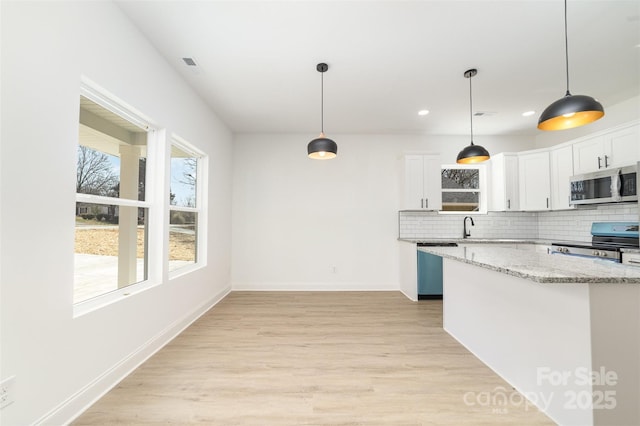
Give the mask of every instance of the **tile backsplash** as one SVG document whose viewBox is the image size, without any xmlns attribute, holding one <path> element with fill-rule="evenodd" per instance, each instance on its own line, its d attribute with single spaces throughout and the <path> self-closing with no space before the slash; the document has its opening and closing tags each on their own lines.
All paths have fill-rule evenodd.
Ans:
<svg viewBox="0 0 640 426">
<path fill-rule="evenodd" d="M 591 240 L 591 223 L 597 221 L 638 221 L 638 203 L 620 203 L 585 207 L 571 210 L 540 212 L 490 212 L 485 215 L 471 215 L 476 226 L 468 226 L 472 238 L 503 238 L 560 240 L 583 241 L 587 242 Z M 463 223 L 464 215 L 440 214 L 433 212 L 409 211 L 400 211 L 399 216 L 399 239 L 461 238 L 463 233 Z"/>
</svg>

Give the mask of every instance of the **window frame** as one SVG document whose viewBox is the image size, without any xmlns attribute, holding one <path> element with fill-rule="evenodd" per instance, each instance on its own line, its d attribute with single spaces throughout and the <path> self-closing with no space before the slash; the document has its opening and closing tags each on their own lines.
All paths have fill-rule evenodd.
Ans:
<svg viewBox="0 0 640 426">
<path fill-rule="evenodd" d="M 451 215 L 472 215 L 487 214 L 488 208 L 487 204 L 488 202 L 487 192 L 488 188 L 487 173 L 487 168 L 486 164 L 443 164 L 441 167 L 441 172 L 446 169 L 473 169 L 478 170 L 478 189 L 446 189 L 441 187 L 441 196 L 446 192 L 479 192 L 478 206 L 478 210 L 474 211 L 450 211 L 440 210 L 438 214 Z"/>
<path fill-rule="evenodd" d="M 73 317 L 81 316 L 134 294 L 144 291 L 159 284 L 162 276 L 161 263 L 162 208 L 158 208 L 158 191 L 163 189 L 163 185 L 158 185 L 163 172 L 159 167 L 163 160 L 164 130 L 160 129 L 147 117 L 83 76 L 81 80 L 79 95 L 88 99 L 147 132 L 146 151 L 146 157 L 145 200 L 141 201 L 127 198 L 119 198 L 79 193 L 75 193 L 75 202 L 88 203 L 102 205 L 111 205 L 143 208 L 147 209 L 146 228 L 147 249 L 145 252 L 147 276 L 144 280 L 96 296 L 85 300 L 73 303 Z M 73 291 L 75 295 L 75 260 L 74 263 L 74 280 Z M 76 146 L 80 146 L 80 140 L 76 138 Z"/>
<path fill-rule="evenodd" d="M 209 157 L 202 151 L 176 134 L 171 134 L 168 145 L 167 178 L 168 184 L 165 196 L 167 213 L 165 222 L 166 228 L 166 236 L 167 246 L 164 260 L 168 274 L 169 280 L 171 280 L 207 266 L 207 244 L 206 240 L 207 232 L 207 211 L 208 203 L 206 197 L 206 193 L 209 161 Z M 169 243 L 171 211 L 179 211 L 195 213 L 197 217 L 196 226 L 196 255 L 195 262 L 190 264 L 185 265 L 173 270 L 169 270 Z M 171 205 L 169 194 L 171 189 L 171 151 L 174 146 L 188 154 L 196 158 L 196 172 L 195 207 Z"/>
</svg>

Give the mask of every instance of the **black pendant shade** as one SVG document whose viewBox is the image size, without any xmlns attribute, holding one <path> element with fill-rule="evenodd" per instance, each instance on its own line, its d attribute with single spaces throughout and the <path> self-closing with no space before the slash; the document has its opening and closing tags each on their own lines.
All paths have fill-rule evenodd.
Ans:
<svg viewBox="0 0 640 426">
<path fill-rule="evenodd" d="M 325 137 L 324 133 L 321 133 L 319 137 L 311 141 L 308 145 L 308 154 L 309 158 L 316 159 L 331 159 L 337 157 L 337 143 L 330 139 Z"/>
<path fill-rule="evenodd" d="M 479 145 L 475 145 L 473 142 L 473 114 L 472 101 L 471 78 L 477 74 L 477 69 L 470 69 L 464 72 L 464 77 L 469 79 L 470 107 L 470 118 L 471 140 L 470 144 L 460 151 L 457 157 L 456 162 L 460 164 L 466 164 L 483 162 L 490 158 L 489 152 L 483 147 Z"/>
<path fill-rule="evenodd" d="M 321 73 L 321 132 L 318 138 L 311 141 L 308 145 L 307 149 L 309 158 L 321 160 L 332 159 L 337 156 L 337 146 L 336 142 L 326 137 L 324 133 L 323 124 L 324 102 L 323 79 L 323 73 L 328 70 L 328 65 L 325 63 L 320 63 L 316 65 L 316 70 Z"/>
<path fill-rule="evenodd" d="M 487 160 L 491 157 L 489 153 L 483 146 L 476 145 L 471 142 L 471 144 L 467 146 L 458 154 L 456 162 L 460 164 L 466 164 L 482 162 Z"/>
<path fill-rule="evenodd" d="M 582 95 L 571 95 L 569 88 L 569 71 L 568 48 L 567 13 L 567 0 L 564 0 L 564 14 L 565 48 L 566 86 L 567 86 L 566 93 L 564 97 L 554 102 L 545 109 L 538 120 L 538 129 L 549 131 L 568 129 L 583 126 L 599 119 L 604 116 L 604 108 L 599 102 L 590 96 Z"/>
<path fill-rule="evenodd" d="M 585 125 L 597 120 L 604 116 L 604 110 L 602 105 L 592 97 L 584 95 L 572 95 L 568 92 L 564 97 L 554 102 L 545 109 L 541 115 L 538 122 L 538 128 L 542 130 L 559 130 L 568 129 Z"/>
</svg>

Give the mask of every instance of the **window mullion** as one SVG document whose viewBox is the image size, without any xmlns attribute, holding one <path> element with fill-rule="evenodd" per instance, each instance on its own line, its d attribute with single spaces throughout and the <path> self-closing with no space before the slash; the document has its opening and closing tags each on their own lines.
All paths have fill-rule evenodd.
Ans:
<svg viewBox="0 0 640 426">
<path fill-rule="evenodd" d="M 127 206 L 133 207 L 148 208 L 152 205 L 149 201 L 143 201 L 119 198 L 114 198 L 110 197 L 87 194 L 76 193 L 76 202 L 110 205 Z"/>
</svg>

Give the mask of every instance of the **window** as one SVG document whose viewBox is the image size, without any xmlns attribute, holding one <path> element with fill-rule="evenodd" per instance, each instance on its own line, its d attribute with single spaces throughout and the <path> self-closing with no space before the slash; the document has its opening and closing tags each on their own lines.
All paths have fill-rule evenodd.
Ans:
<svg viewBox="0 0 640 426">
<path fill-rule="evenodd" d="M 456 165 L 451 166 L 442 166 L 441 175 L 442 201 L 442 211 L 447 212 L 473 212 L 486 213 L 485 169 L 483 165 L 476 166 Z"/>
<path fill-rule="evenodd" d="M 130 111 L 119 105 L 89 87 L 83 86 L 80 98 L 79 133 L 77 152 L 75 252 L 74 261 L 74 304 L 115 292 L 148 279 L 149 243 L 148 221 L 151 205 L 147 200 L 147 156 L 150 137 L 153 133 L 147 124 Z"/>
<path fill-rule="evenodd" d="M 202 231 L 202 216 L 203 196 L 200 189 L 205 170 L 205 157 L 193 147 L 175 135 L 172 139 L 170 164 L 169 215 L 169 268 L 170 272 L 198 263 L 202 257 L 203 243 L 199 237 Z"/>
</svg>

